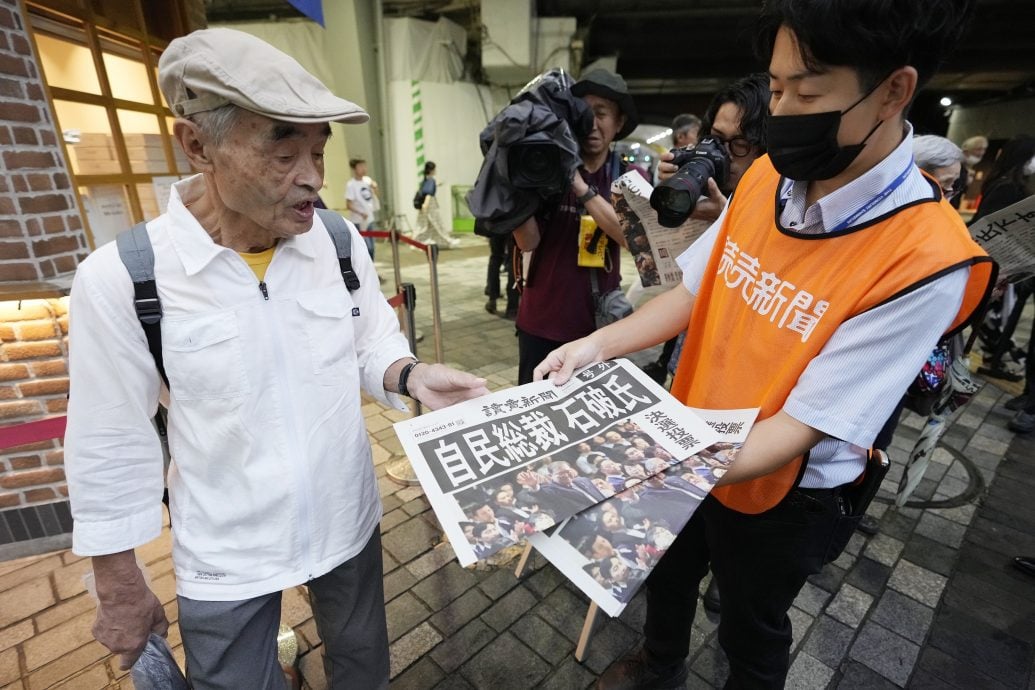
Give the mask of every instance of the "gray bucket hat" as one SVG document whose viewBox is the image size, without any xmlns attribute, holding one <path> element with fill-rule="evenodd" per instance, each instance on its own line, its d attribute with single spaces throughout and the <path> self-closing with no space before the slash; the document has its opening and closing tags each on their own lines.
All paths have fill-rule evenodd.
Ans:
<svg viewBox="0 0 1035 690">
<path fill-rule="evenodd" d="M 244 32 L 223 28 L 196 31 L 172 41 L 159 59 L 159 85 L 174 114 L 183 117 L 217 108 L 231 103 L 249 111 L 277 120 L 301 123 L 337 122 L 360 124 L 368 121 L 369 115 L 360 106 L 336 96 L 294 59 L 260 39 Z"/>
<path fill-rule="evenodd" d="M 633 132 L 638 124 L 638 116 L 634 103 L 624 79 L 619 75 L 604 69 L 594 69 L 584 74 L 571 88 L 572 94 L 579 97 L 589 94 L 608 99 L 616 102 L 625 118 L 625 124 L 615 137 L 615 141 L 623 139 Z"/>
</svg>

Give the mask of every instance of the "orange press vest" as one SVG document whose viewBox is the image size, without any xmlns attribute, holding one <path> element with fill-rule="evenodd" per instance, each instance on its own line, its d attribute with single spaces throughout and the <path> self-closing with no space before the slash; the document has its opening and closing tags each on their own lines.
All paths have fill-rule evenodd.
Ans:
<svg viewBox="0 0 1035 690">
<path fill-rule="evenodd" d="M 940 197 L 912 203 L 864 224 L 827 234 L 805 235 L 778 227 L 780 177 L 767 156 L 758 159 L 742 178 L 715 243 L 694 304 L 684 346 L 671 393 L 690 407 L 717 409 L 760 407 L 759 421 L 779 412 L 803 371 L 844 321 L 900 296 L 958 268 L 971 266 L 965 297 L 948 333 L 959 331 L 985 302 L 994 284 L 996 266 L 970 236 L 958 213 Z M 715 488 L 711 493 L 728 508 L 751 514 L 760 513 L 778 504 L 798 481 L 804 469 L 805 456 L 801 456 L 764 477 Z M 874 375 L 880 375 L 879 362 L 874 362 Z"/>
</svg>

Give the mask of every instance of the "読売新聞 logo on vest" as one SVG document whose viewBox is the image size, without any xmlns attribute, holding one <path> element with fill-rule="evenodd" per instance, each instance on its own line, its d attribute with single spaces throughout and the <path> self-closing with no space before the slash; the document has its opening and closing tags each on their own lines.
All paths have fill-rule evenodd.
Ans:
<svg viewBox="0 0 1035 690">
<path fill-rule="evenodd" d="M 721 276 L 726 288 L 739 291 L 746 304 L 757 314 L 764 316 L 777 328 L 785 328 L 799 334 L 803 343 L 807 341 L 829 306 L 828 300 L 818 299 L 811 293 L 781 278 L 776 273 L 763 271 L 757 258 L 741 250 L 735 242 L 727 237 L 716 275 Z"/>
</svg>

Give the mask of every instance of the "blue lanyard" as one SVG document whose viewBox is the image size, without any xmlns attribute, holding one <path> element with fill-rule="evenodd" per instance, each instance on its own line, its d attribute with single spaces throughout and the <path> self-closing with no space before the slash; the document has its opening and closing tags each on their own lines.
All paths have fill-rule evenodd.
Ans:
<svg viewBox="0 0 1035 690">
<path fill-rule="evenodd" d="M 915 160 L 911 157 L 909 163 L 899 176 L 898 176 L 883 190 L 869 200 L 860 208 L 854 212 L 844 221 L 827 232 L 835 232 L 843 230 L 849 227 L 889 197 L 909 176 L 915 166 Z"/>
</svg>

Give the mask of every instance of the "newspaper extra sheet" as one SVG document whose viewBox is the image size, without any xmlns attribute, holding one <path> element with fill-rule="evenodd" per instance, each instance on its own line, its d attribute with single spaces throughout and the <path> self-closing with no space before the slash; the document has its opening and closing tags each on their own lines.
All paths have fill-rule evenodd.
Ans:
<svg viewBox="0 0 1035 690">
<path fill-rule="evenodd" d="M 675 259 L 692 244 L 711 225 L 708 221 L 689 219 L 677 228 L 667 228 L 660 225 L 656 213 L 651 207 L 649 201 L 653 188 L 636 170 L 630 170 L 612 183 L 612 201 L 643 286 L 648 287 L 656 285 L 671 287 L 681 282 L 682 273 Z"/>
<path fill-rule="evenodd" d="M 999 278 L 1007 278 L 1012 281 L 1020 279 L 1035 272 L 1035 194 L 1004 209 L 979 219 L 969 228 L 971 235 L 999 265 Z"/>
<path fill-rule="evenodd" d="M 635 594 L 680 531 L 735 457 L 757 416 L 759 408 L 735 410 L 692 410 L 720 434 L 720 440 L 680 463 L 574 516 L 554 529 L 530 536 L 529 541 L 564 575 L 603 610 L 611 616 L 619 615 Z"/>
<path fill-rule="evenodd" d="M 466 566 L 552 526 L 693 455 L 715 443 L 721 435 L 625 359 L 588 365 L 562 386 L 543 381 L 515 387 L 395 424 L 395 429 L 429 501 L 460 562 Z"/>
</svg>

